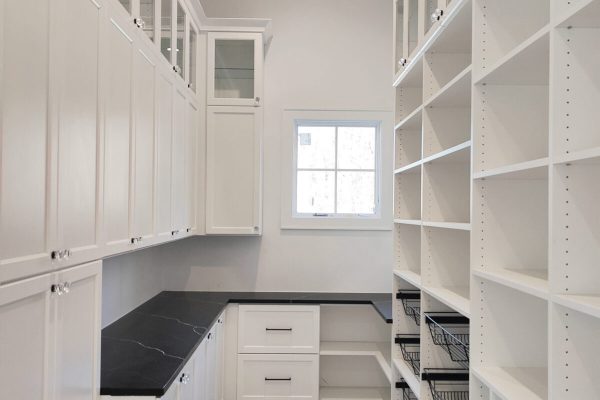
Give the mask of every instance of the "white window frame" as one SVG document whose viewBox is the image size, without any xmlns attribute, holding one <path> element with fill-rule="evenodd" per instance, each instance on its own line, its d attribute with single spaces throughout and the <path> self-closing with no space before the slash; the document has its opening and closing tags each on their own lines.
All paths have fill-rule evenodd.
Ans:
<svg viewBox="0 0 600 400">
<path fill-rule="evenodd" d="M 368 111 L 338 111 L 284 110 L 283 115 L 282 140 L 282 184 L 281 229 L 318 229 L 341 230 L 392 230 L 392 190 L 393 176 L 392 171 L 393 145 L 393 116 L 392 112 Z M 375 183 L 375 197 L 376 209 L 374 214 L 333 214 L 321 215 L 309 213 L 296 213 L 297 171 L 302 169 L 297 169 L 297 135 L 298 127 L 303 125 L 314 126 L 367 126 L 376 128 Z M 337 162 L 332 171 L 343 171 L 346 169 L 337 169 Z M 337 202 L 337 188 L 335 196 Z M 325 168 L 316 170 L 329 170 Z"/>
</svg>

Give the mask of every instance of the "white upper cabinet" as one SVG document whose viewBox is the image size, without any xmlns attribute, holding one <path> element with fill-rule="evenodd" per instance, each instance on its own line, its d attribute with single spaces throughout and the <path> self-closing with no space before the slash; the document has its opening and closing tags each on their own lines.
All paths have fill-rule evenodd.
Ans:
<svg viewBox="0 0 600 400">
<path fill-rule="evenodd" d="M 162 68 L 157 75 L 157 125 L 158 129 L 157 136 L 157 149 L 156 204 L 156 231 L 159 240 L 166 240 L 171 236 L 172 226 L 172 157 L 173 135 L 173 87 L 172 76 L 170 72 L 165 72 Z"/>
<path fill-rule="evenodd" d="M 134 134 L 133 177 L 133 208 L 132 241 L 138 243 L 153 236 L 155 231 L 154 216 L 154 207 L 155 155 L 155 88 L 156 68 L 149 51 L 140 45 L 136 50 L 134 58 Z"/>
<path fill-rule="evenodd" d="M 186 217 L 186 203 L 186 157 L 187 153 L 186 144 L 186 120 L 187 100 L 185 94 L 178 87 L 174 90 L 173 117 L 172 160 L 172 224 L 174 237 L 181 234 L 188 228 Z"/>
<path fill-rule="evenodd" d="M 52 123 L 52 128 L 56 129 L 57 153 L 57 201 L 58 247 L 67 251 L 73 264 L 94 258 L 99 255 L 99 183 L 98 158 L 99 122 L 98 114 L 99 104 L 99 71 L 101 8 L 100 3 L 95 0 L 68 1 L 63 0 L 52 3 L 57 9 L 57 28 L 59 32 L 57 39 L 54 43 L 56 59 L 51 74 L 55 73 L 54 82 L 57 99 L 55 119 Z M 76 63 L 76 69 L 71 64 Z"/>
<path fill-rule="evenodd" d="M 262 192 L 261 167 L 262 107 L 207 106 L 207 118 L 206 207 L 206 234 L 256 235 L 261 233 Z"/>
<path fill-rule="evenodd" d="M 185 188 L 185 222 L 186 227 L 194 231 L 197 229 L 196 215 L 196 207 L 197 201 L 196 190 L 197 174 L 201 173 L 199 164 L 197 161 L 197 148 L 199 117 L 199 108 L 195 101 L 189 96 L 187 104 L 186 119 L 186 135 L 185 139 L 186 143 L 185 166 L 186 177 Z"/>
<path fill-rule="evenodd" d="M 48 40 L 50 0 L 7 0 L 0 5 L 0 120 L 0 282 L 22 276 L 36 274 L 51 268 L 50 253 L 54 245 L 53 240 L 54 225 L 51 218 L 52 198 L 53 191 L 49 184 L 51 175 L 50 138 L 48 127 L 48 87 L 49 51 Z"/>
<path fill-rule="evenodd" d="M 107 40 L 105 84 L 104 127 L 104 240 L 108 252 L 116 252 L 124 250 L 130 246 L 130 180 L 132 113 L 132 81 L 134 48 L 132 28 L 120 21 L 111 12 L 106 29 Z"/>
<path fill-rule="evenodd" d="M 263 44 L 262 35 L 258 33 L 208 32 L 207 81 L 207 99 L 208 105 L 260 106 L 262 102 L 263 72 Z"/>
</svg>

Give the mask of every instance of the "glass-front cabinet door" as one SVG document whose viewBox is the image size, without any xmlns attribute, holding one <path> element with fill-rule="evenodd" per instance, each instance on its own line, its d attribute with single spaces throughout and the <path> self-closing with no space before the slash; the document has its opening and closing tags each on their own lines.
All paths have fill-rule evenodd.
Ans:
<svg viewBox="0 0 600 400">
<path fill-rule="evenodd" d="M 188 86 L 192 91 L 196 92 L 197 88 L 197 77 L 198 59 L 197 60 L 198 53 L 198 35 L 197 30 L 194 25 L 190 22 L 189 29 L 188 43 L 189 49 L 189 57 L 188 80 Z"/>
<path fill-rule="evenodd" d="M 208 76 L 207 101 L 209 105 L 260 106 L 262 101 L 263 48 L 262 37 L 261 33 L 253 33 L 209 32 L 208 37 Z"/>
<path fill-rule="evenodd" d="M 174 69 L 182 78 L 185 77 L 186 49 L 185 47 L 186 27 L 186 14 L 182 6 L 178 0 L 176 6 L 176 35 L 175 60 Z"/>
<path fill-rule="evenodd" d="M 154 42 L 155 41 L 156 11 L 156 0 L 139 0 L 139 5 L 138 16 L 135 21 L 134 21 L 139 28 L 141 28 L 151 41 Z M 168 3 L 168 0 L 162 0 Z"/>
<path fill-rule="evenodd" d="M 166 59 L 171 65 L 173 64 L 172 55 L 173 13 L 173 5 L 172 1 L 168 0 L 162 0 L 160 8 L 160 28 L 159 32 L 160 36 L 159 40 L 160 42 L 160 48 L 161 52 Z"/>
</svg>

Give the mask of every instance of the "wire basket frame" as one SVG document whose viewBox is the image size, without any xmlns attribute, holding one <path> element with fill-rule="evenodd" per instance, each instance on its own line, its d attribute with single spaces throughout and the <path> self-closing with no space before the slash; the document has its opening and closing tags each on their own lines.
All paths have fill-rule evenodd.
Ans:
<svg viewBox="0 0 600 400">
<path fill-rule="evenodd" d="M 422 378 L 427 381 L 432 395 L 433 400 L 469 400 L 469 374 L 468 369 L 425 369 Z"/>
<path fill-rule="evenodd" d="M 403 358 L 411 367 L 413 369 L 413 373 L 418 377 L 420 373 L 420 338 L 418 334 L 416 335 L 397 335 L 395 339 L 395 343 L 399 345 L 400 347 Z"/>
<path fill-rule="evenodd" d="M 446 312 L 438 313 L 425 313 L 425 320 L 429 328 L 433 342 L 437 345 L 442 347 L 449 355 L 452 361 L 457 363 L 464 368 L 469 368 L 469 319 L 458 313 Z"/>
<path fill-rule="evenodd" d="M 403 307 L 406 315 L 413 320 L 418 327 L 420 324 L 420 316 L 421 312 L 420 303 L 420 290 L 402 290 L 397 292 L 396 297 L 397 299 L 402 301 Z"/>
<path fill-rule="evenodd" d="M 402 390 L 402 399 L 405 400 L 418 400 L 418 399 L 414 393 L 410 388 L 407 382 L 403 379 L 399 380 L 401 381 L 395 383 L 397 384 L 395 385 L 396 389 L 398 389 Z"/>
</svg>

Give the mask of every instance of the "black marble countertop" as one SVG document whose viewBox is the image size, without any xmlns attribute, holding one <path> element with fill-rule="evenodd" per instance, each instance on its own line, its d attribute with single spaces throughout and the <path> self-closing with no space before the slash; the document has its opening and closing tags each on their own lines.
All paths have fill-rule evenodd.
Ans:
<svg viewBox="0 0 600 400">
<path fill-rule="evenodd" d="M 273 304 L 371 304 L 387 323 L 391 323 L 392 313 L 391 294 L 381 293 L 370 294 L 350 293 L 301 293 L 227 292 L 172 292 L 164 291 L 102 330 L 101 355 L 101 395 L 124 396 L 163 396 L 206 335 L 228 303 Z"/>
</svg>

